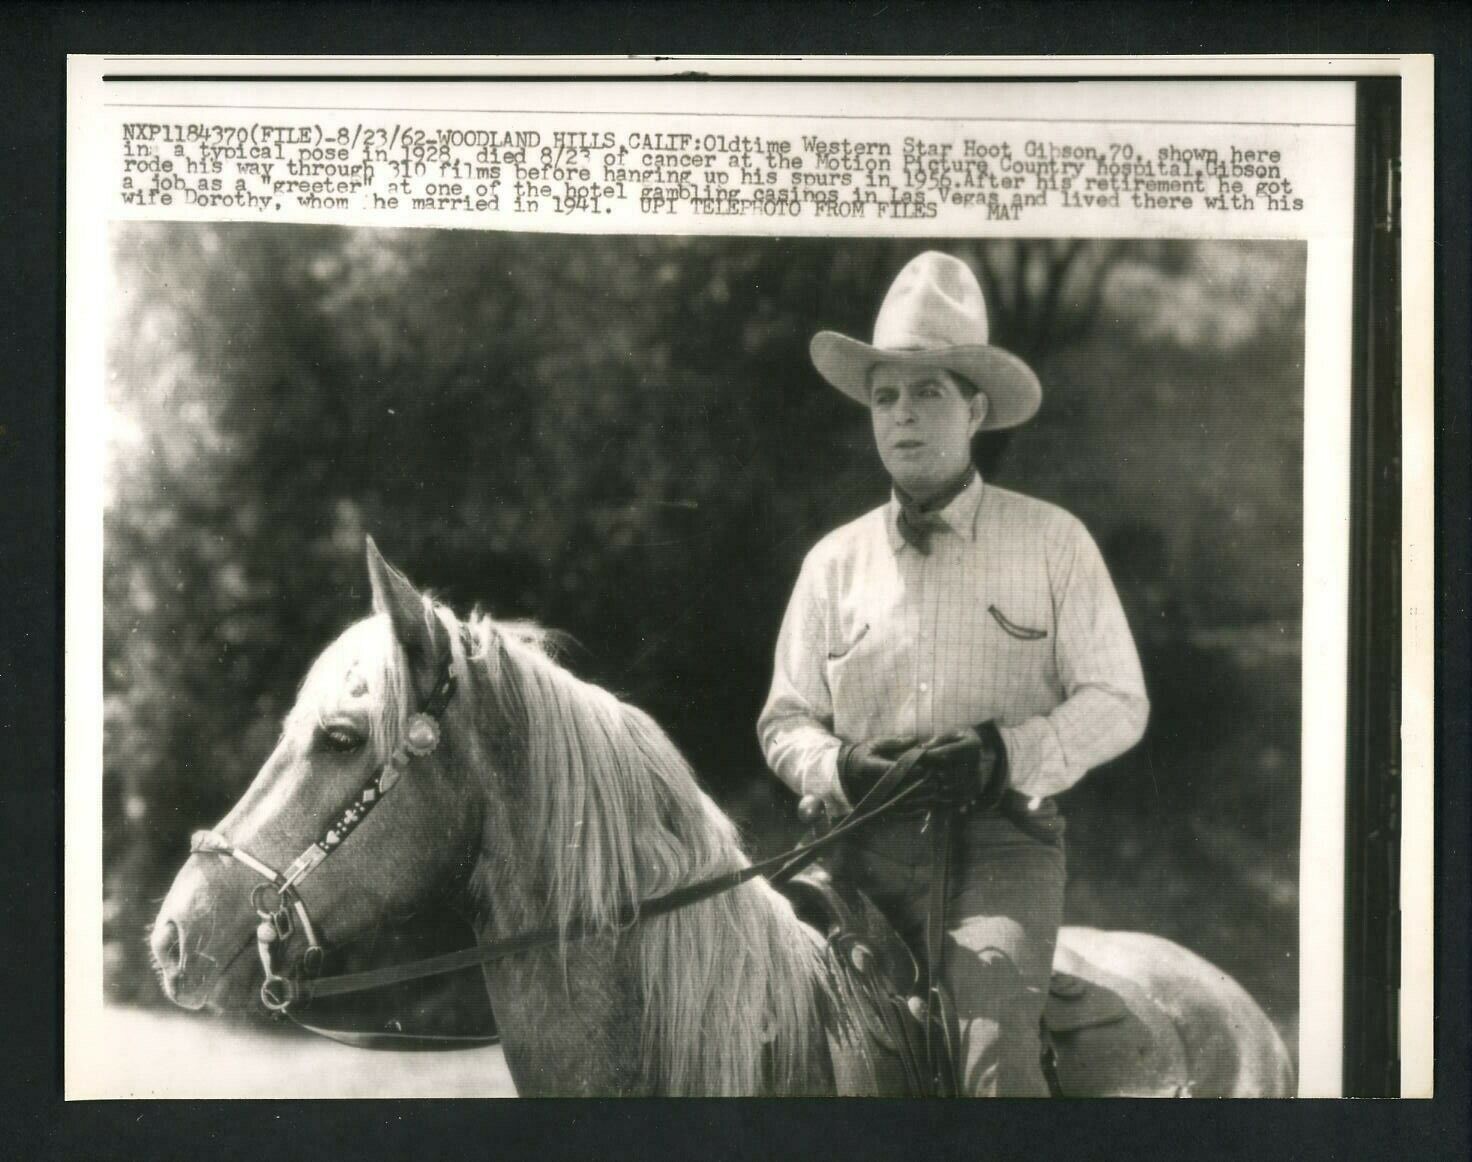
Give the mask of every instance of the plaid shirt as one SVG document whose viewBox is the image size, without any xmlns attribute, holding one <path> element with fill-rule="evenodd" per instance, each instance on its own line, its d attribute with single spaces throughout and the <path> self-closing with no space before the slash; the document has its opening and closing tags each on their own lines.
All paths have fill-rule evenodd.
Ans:
<svg viewBox="0 0 1472 1162">
<path fill-rule="evenodd" d="M 1011 786 L 1036 799 L 1066 790 L 1092 768 L 1124 752 L 1140 739 L 1149 713 L 1137 650 L 1103 560 L 1082 522 L 1054 505 L 975 480 L 941 511 L 925 555 L 900 536 L 896 499 L 827 535 L 807 554 L 779 634 L 772 687 L 757 727 L 768 765 L 794 790 L 847 809 L 836 772 L 840 741 L 899 735 L 923 737 L 996 720 L 1007 751 Z"/>
</svg>

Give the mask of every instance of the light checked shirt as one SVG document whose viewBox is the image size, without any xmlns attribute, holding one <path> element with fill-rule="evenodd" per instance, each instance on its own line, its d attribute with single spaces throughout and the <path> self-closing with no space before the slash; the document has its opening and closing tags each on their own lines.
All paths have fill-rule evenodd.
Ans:
<svg viewBox="0 0 1472 1162">
<path fill-rule="evenodd" d="M 1101 553 L 1080 521 L 1057 506 L 985 483 L 977 476 L 941 513 L 925 555 L 900 536 L 896 498 L 824 537 L 806 557 L 779 633 L 771 691 L 757 727 L 768 765 L 797 793 L 817 795 L 841 809 L 849 808 L 838 781 L 837 754 L 842 742 L 889 736 L 927 736 L 996 720 L 1007 752 L 1011 787 L 1036 799 L 1066 790 L 1092 768 L 1124 752 L 1141 738 L 1149 713 L 1138 654 Z"/>
</svg>

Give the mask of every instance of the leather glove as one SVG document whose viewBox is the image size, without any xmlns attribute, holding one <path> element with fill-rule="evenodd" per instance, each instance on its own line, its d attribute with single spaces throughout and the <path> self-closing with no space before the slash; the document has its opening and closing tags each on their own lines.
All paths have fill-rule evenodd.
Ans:
<svg viewBox="0 0 1472 1162">
<path fill-rule="evenodd" d="M 923 792 L 933 803 L 963 810 L 993 810 L 999 805 L 1008 784 L 1008 767 L 1006 751 L 998 729 L 992 721 L 976 727 L 954 730 L 927 740 L 925 756 L 918 765 L 927 778 L 927 790 Z"/>
<path fill-rule="evenodd" d="M 878 780 L 884 776 L 899 757 L 915 745 L 918 740 L 914 737 L 888 736 L 854 743 L 844 743 L 837 755 L 839 779 L 844 794 L 851 805 L 857 805 Z"/>
</svg>

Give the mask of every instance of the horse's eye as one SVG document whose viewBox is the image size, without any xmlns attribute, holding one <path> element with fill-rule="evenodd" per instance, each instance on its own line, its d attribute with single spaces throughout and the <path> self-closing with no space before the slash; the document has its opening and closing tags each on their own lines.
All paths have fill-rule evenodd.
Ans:
<svg viewBox="0 0 1472 1162">
<path fill-rule="evenodd" d="M 318 734 L 321 743 L 326 749 L 339 753 L 348 753 L 356 750 L 364 744 L 364 737 L 351 728 L 340 725 L 328 725 L 320 728 Z"/>
</svg>

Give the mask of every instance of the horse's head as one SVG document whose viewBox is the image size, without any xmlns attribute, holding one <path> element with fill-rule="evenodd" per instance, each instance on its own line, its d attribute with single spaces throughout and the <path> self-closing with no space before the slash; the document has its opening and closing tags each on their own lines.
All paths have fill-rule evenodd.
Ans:
<svg viewBox="0 0 1472 1162">
<path fill-rule="evenodd" d="M 468 910 L 483 942 L 536 931 L 538 951 L 487 966 L 486 981 L 517 1085 L 541 1092 L 743 1093 L 800 1089 L 809 1055 L 826 1044 L 814 1020 L 813 990 L 823 981 L 818 950 L 790 908 L 769 886 L 754 881 L 631 926 L 628 918 L 644 903 L 685 885 L 730 873 L 746 862 L 735 826 L 700 788 L 679 750 L 647 714 L 557 665 L 545 630 L 477 615 L 463 622 L 422 596 L 370 546 L 367 554 L 376 614 L 346 630 L 312 665 L 274 751 L 242 798 L 213 831 L 199 834 L 155 921 L 150 942 L 165 992 L 182 1007 L 242 1008 L 266 965 L 263 999 L 274 1008 L 294 1003 L 293 985 L 311 979 L 327 951 L 375 932 L 384 921 L 446 898 Z"/>
<path fill-rule="evenodd" d="M 262 969 L 254 952 L 259 921 L 251 896 L 268 880 L 251 862 L 290 878 L 300 856 L 320 847 L 320 859 L 294 887 L 319 940 L 332 946 L 353 940 L 389 916 L 418 909 L 474 858 L 481 825 L 479 801 L 465 785 L 467 772 L 484 765 L 463 699 L 453 697 L 433 715 L 439 738 L 430 750 L 416 734 L 436 734 L 415 717 L 457 665 L 452 626 L 369 542 L 368 561 L 375 613 L 347 629 L 313 664 L 276 747 L 240 801 L 181 868 L 157 916 L 149 942 L 166 994 L 184 1008 L 233 1008 L 247 1003 Z M 299 924 L 277 947 L 285 974 L 298 974 L 309 943 Z"/>
</svg>

